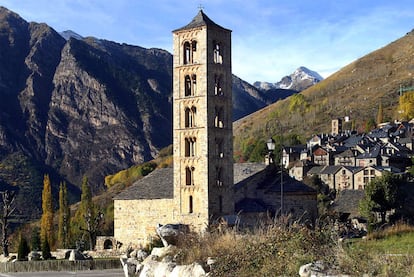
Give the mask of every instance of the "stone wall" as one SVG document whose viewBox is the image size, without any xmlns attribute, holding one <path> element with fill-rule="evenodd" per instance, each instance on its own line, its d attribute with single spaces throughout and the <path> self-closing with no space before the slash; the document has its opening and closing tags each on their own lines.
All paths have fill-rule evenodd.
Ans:
<svg viewBox="0 0 414 277">
<path fill-rule="evenodd" d="M 130 246 L 136 248 L 150 243 L 152 238 L 157 236 L 155 230 L 158 223 L 162 224 L 173 223 L 178 223 L 179 219 L 176 212 L 173 199 L 153 199 L 141 200 L 118 200 L 114 201 L 114 229 L 114 236 L 117 241 L 121 243 L 120 250 L 125 249 Z"/>
</svg>

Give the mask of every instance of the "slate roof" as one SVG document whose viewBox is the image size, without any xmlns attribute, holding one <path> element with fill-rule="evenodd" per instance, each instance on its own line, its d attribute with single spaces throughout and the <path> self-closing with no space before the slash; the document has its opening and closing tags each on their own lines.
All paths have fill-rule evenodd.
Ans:
<svg viewBox="0 0 414 277">
<path fill-rule="evenodd" d="M 214 22 L 201 10 L 198 13 L 189 24 L 186 25 L 173 31 L 174 32 L 196 28 L 204 26 L 222 29 L 230 31 L 230 30 L 227 29 L 222 27 Z"/>
<path fill-rule="evenodd" d="M 381 150 L 380 146 L 377 145 L 372 149 L 369 150 L 369 152 L 366 152 L 361 154 L 356 157 L 357 159 L 361 159 L 376 158 L 380 155 L 380 150 Z"/>
<path fill-rule="evenodd" d="M 234 166 L 234 184 L 236 184 L 265 169 L 266 165 L 263 163 L 235 163 Z"/>
<path fill-rule="evenodd" d="M 359 201 L 364 197 L 365 193 L 363 190 L 343 190 L 338 193 L 338 194 L 331 208 L 333 208 L 336 212 L 341 213 L 348 213 L 353 216 L 357 216 L 359 213 Z"/>
<path fill-rule="evenodd" d="M 241 211 L 247 213 L 245 212 L 250 213 L 267 212 L 269 209 L 265 203 L 260 199 L 250 198 L 243 198 L 235 204 L 235 212 L 237 213 Z"/>
<path fill-rule="evenodd" d="M 115 200 L 127 200 L 150 199 L 173 199 L 173 168 L 163 168 L 155 170 L 143 178 L 135 182 L 129 187 L 124 190 L 114 197 Z"/>
<path fill-rule="evenodd" d="M 338 165 L 336 166 L 327 166 L 319 173 L 322 174 L 334 174 L 339 171 L 339 169 L 343 166 Z"/>
<path fill-rule="evenodd" d="M 295 179 L 289 176 L 286 172 L 280 173 L 280 170 L 271 167 L 267 167 L 263 172 L 260 180 L 257 180 L 257 189 L 261 189 L 267 192 L 275 192 L 279 193 L 281 189 L 281 184 L 283 183 L 283 192 L 289 194 L 287 193 L 304 194 L 311 194 L 316 193 L 316 191 L 302 182 Z M 280 181 L 283 177 L 283 182 Z"/>
</svg>

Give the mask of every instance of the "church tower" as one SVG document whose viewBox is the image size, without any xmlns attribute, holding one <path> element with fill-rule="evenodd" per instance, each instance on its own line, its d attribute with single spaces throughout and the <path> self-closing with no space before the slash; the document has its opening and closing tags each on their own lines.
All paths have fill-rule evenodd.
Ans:
<svg viewBox="0 0 414 277">
<path fill-rule="evenodd" d="M 233 150 L 232 127 L 232 82 L 231 59 L 231 31 L 215 24 L 201 9 L 191 22 L 185 26 L 173 31 L 173 148 L 174 170 L 174 198 L 177 215 L 181 223 L 191 225 L 195 230 L 202 231 L 213 221 L 221 216 L 233 214 L 234 210 L 233 189 Z"/>
</svg>

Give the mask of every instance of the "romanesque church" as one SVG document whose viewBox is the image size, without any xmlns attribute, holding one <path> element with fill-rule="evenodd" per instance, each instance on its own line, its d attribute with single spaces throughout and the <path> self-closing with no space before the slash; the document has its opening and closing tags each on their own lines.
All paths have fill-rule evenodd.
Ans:
<svg viewBox="0 0 414 277">
<path fill-rule="evenodd" d="M 173 168 L 158 169 L 132 185 L 114 198 L 114 238 L 123 245 L 139 246 L 148 243 L 155 234 L 156 224 L 178 223 L 188 225 L 192 231 L 202 232 L 213 222 L 221 218 L 229 218 L 237 214 L 241 224 L 252 225 L 262 217 L 274 215 L 281 209 L 292 214 L 312 220 L 317 217 L 316 200 L 316 192 L 302 183 L 291 178 L 276 167 L 250 163 L 234 164 L 233 159 L 231 39 L 231 31 L 213 22 L 201 9 L 189 24 L 173 31 Z M 280 199 L 282 187 L 284 199 Z"/>
</svg>

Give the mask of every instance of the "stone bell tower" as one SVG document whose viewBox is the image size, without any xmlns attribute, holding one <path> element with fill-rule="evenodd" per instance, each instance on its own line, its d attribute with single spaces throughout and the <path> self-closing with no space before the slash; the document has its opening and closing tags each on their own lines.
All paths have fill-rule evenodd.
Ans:
<svg viewBox="0 0 414 277">
<path fill-rule="evenodd" d="M 174 170 L 174 199 L 177 215 L 182 223 L 191 225 L 195 230 L 202 231 L 213 221 L 221 216 L 234 213 L 233 186 L 233 150 L 232 127 L 232 82 L 231 59 L 231 31 L 215 24 L 201 9 L 191 22 L 185 26 L 173 31 L 173 148 Z"/>
</svg>

